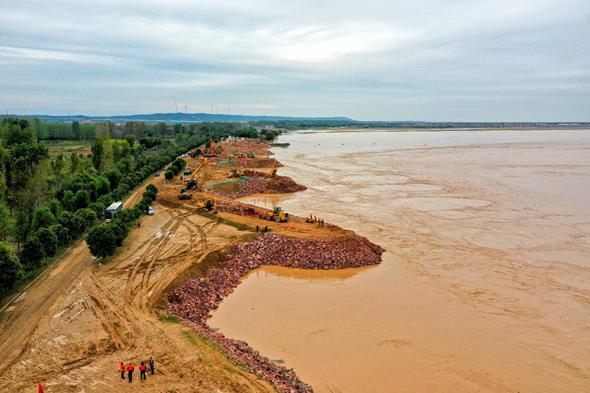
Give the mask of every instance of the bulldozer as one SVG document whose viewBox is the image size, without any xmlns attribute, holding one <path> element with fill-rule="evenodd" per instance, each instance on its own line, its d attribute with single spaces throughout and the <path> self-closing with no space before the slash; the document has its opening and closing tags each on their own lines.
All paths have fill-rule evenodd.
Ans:
<svg viewBox="0 0 590 393">
<path fill-rule="evenodd" d="M 268 211 L 263 213 L 260 217 L 261 218 L 267 220 L 279 222 L 287 222 L 289 217 L 289 214 L 282 209 L 281 207 L 276 207 L 272 212 Z"/>
<path fill-rule="evenodd" d="M 198 208 L 207 209 L 205 210 L 216 212 L 218 207 L 217 202 L 217 198 L 215 197 L 213 198 L 204 199 L 196 201 L 196 207 Z"/>
</svg>

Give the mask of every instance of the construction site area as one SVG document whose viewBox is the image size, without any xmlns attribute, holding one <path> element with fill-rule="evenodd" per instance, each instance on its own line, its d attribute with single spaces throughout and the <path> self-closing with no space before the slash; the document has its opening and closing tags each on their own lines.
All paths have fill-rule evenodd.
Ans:
<svg viewBox="0 0 590 393">
<path fill-rule="evenodd" d="M 267 265 L 313 269 L 342 269 L 380 263 L 383 249 L 351 231 L 333 225 L 310 212 L 309 217 L 297 217 L 277 206 L 267 209 L 243 203 L 239 198 L 260 194 L 282 194 L 306 190 L 305 186 L 277 173 L 281 165 L 272 155 L 266 143 L 236 139 L 206 145 L 177 159 L 183 161 L 183 170 L 171 179 L 162 172 L 149 181 L 159 189 L 158 198 L 153 205 L 156 214 L 143 217 L 115 255 L 105 260 L 95 260 L 83 240 L 74 246 L 14 302 L 0 314 L 0 391 L 29 392 L 41 381 L 47 392 L 122 392 L 140 390 L 148 392 L 311 392 L 312 388 L 276 360 L 267 359 L 246 343 L 229 339 L 206 325 L 211 313 L 249 271 Z M 147 361 L 151 355 L 156 360 L 156 374 L 143 381 L 129 384 L 119 378 L 118 363 Z M 141 196 L 143 186 L 127 199 L 125 207 L 133 206 Z"/>
</svg>

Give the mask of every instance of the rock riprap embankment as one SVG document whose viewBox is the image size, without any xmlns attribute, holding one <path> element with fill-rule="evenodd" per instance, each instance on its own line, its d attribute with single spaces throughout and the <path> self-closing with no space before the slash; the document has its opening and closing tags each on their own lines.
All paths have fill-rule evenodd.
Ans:
<svg viewBox="0 0 590 393">
<path fill-rule="evenodd" d="M 312 388 L 300 380 L 293 371 L 272 362 L 243 342 L 231 339 L 218 332 L 213 331 L 206 322 L 211 312 L 216 309 L 222 300 L 238 286 L 242 277 L 252 270 L 267 265 L 274 265 L 294 268 L 317 269 L 338 269 L 358 267 L 380 263 L 383 249 L 363 237 L 350 233 L 334 238 L 318 238 L 304 239 L 288 237 L 272 233 L 266 233 L 255 240 L 241 244 L 228 246 L 224 254 L 224 262 L 221 267 L 209 268 L 202 277 L 190 279 L 172 294 L 169 310 L 183 319 L 201 333 L 216 342 L 227 354 L 248 367 L 283 391 L 288 392 L 313 392 Z"/>
</svg>

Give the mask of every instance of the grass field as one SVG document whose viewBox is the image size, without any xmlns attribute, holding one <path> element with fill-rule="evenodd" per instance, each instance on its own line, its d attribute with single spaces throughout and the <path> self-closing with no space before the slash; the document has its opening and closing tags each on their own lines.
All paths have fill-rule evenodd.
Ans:
<svg viewBox="0 0 590 393">
<path fill-rule="evenodd" d="M 49 152 L 52 156 L 60 154 L 69 154 L 73 152 L 81 153 L 85 155 L 91 153 L 91 145 L 92 141 L 88 140 L 43 140 L 39 142 L 45 145 L 49 148 Z"/>
</svg>

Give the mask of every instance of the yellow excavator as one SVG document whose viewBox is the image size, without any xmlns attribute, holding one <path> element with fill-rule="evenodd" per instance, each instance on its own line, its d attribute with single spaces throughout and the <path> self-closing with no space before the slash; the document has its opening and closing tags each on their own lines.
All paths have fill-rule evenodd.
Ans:
<svg viewBox="0 0 590 393">
<path fill-rule="evenodd" d="M 280 223 L 288 221 L 289 215 L 288 213 L 284 211 L 281 207 L 276 207 L 272 212 L 268 211 L 265 212 L 259 217 L 266 220 L 275 221 Z"/>
<path fill-rule="evenodd" d="M 192 171 L 190 179 L 186 182 L 191 181 L 195 181 L 194 186 L 199 186 L 200 189 L 204 186 L 206 171 L 208 163 L 208 162 L 207 158 L 202 158 L 200 164 Z"/>
<path fill-rule="evenodd" d="M 198 208 L 207 209 L 205 210 L 216 212 L 218 207 L 218 204 L 217 197 L 213 197 L 215 198 L 210 198 L 199 200 L 196 203 L 196 207 Z"/>
</svg>

